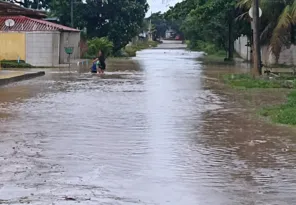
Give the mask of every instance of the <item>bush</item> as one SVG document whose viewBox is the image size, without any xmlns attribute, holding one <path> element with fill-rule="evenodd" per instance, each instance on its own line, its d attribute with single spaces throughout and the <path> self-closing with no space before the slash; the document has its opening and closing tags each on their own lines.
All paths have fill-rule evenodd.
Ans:
<svg viewBox="0 0 296 205">
<path fill-rule="evenodd" d="M 157 47 L 158 43 L 159 42 L 153 41 L 145 41 L 147 42 L 143 41 L 145 42 L 139 42 L 134 45 L 128 46 L 126 46 L 124 50 L 127 54 L 129 57 L 133 57 L 136 56 L 136 52 L 141 50 L 153 47 Z"/>
<path fill-rule="evenodd" d="M 186 42 L 190 50 L 199 51 L 203 51 L 210 55 L 215 54 L 217 54 L 225 56 L 225 51 L 218 48 L 215 44 L 198 40 L 199 41 L 188 41 Z"/>
<path fill-rule="evenodd" d="M 88 51 L 85 57 L 90 58 L 95 58 L 100 50 L 102 50 L 104 53 L 106 57 L 112 54 L 113 44 L 112 42 L 107 39 L 109 38 L 103 37 L 101 38 L 94 38 L 88 41 Z"/>
<path fill-rule="evenodd" d="M 24 61 L 22 60 L 18 62 L 17 60 L 2 60 L 1 62 L 0 60 L 1 67 L 4 68 L 33 68 L 33 66 L 29 64 L 28 64 Z"/>
<path fill-rule="evenodd" d="M 136 48 L 132 46 L 127 46 L 124 50 L 127 54 L 129 57 L 135 57 L 136 55 L 137 50 L 138 52 L 137 48 Z"/>
</svg>

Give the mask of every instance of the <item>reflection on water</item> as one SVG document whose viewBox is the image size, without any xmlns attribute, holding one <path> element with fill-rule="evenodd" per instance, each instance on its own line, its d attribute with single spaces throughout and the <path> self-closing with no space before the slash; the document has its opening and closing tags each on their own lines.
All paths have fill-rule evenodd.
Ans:
<svg viewBox="0 0 296 205">
<path fill-rule="evenodd" d="M 294 142 L 287 131 L 261 123 L 254 122 L 240 105 L 228 102 L 225 98 L 204 87 L 204 68 L 195 58 L 201 54 L 182 50 L 152 49 L 139 52 L 134 61 L 116 60 L 108 62 L 108 71 L 104 77 L 80 72 L 61 72 L 57 70 L 48 71 L 46 76 L 0 88 L 0 117 L 1 121 L 0 156 L 0 204 L 17 204 L 21 203 L 40 204 L 113 204 L 167 204 L 174 205 L 219 204 L 223 205 L 238 204 L 292 204 L 296 202 L 294 181 L 295 171 Z M 74 198 L 71 202 L 65 196 Z"/>
</svg>

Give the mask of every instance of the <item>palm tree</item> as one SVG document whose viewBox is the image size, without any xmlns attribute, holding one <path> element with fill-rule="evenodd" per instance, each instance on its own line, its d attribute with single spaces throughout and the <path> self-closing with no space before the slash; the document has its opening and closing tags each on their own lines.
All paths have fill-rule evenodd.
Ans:
<svg viewBox="0 0 296 205">
<path fill-rule="evenodd" d="M 294 37 L 294 27 L 296 24 L 296 0 L 261 0 L 260 4 L 261 10 L 262 8 L 263 13 L 261 21 L 261 25 L 262 29 L 260 38 L 262 43 L 269 45 L 271 51 L 275 56 L 277 61 L 279 59 L 280 53 L 283 47 L 291 45 L 291 43 L 296 43 L 291 41 Z M 249 10 L 252 4 L 252 0 L 239 0 L 238 7 Z"/>
</svg>

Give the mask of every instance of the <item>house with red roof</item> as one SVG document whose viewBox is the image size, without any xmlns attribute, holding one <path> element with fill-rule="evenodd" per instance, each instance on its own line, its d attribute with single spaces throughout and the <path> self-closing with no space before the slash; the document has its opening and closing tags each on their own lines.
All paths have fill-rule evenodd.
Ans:
<svg viewBox="0 0 296 205">
<path fill-rule="evenodd" d="M 73 51 L 70 58 L 73 59 L 80 59 L 80 30 L 43 20 L 26 16 L 14 15 L 12 16 L 0 16 L 0 60 L 22 60 L 34 66 L 55 66 L 60 64 L 69 63 L 68 55 L 65 51 L 65 48 L 70 47 Z"/>
</svg>

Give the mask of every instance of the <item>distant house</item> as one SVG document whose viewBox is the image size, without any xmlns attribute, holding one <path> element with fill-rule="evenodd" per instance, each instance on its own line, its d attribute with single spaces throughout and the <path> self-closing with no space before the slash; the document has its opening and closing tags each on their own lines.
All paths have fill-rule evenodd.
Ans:
<svg viewBox="0 0 296 205">
<path fill-rule="evenodd" d="M 71 56 L 72 59 L 76 59 L 80 57 L 80 30 L 75 29 L 58 24 L 43 20 L 22 16 L 2 16 L 0 19 L 0 59 L 12 60 L 21 59 L 34 66 L 54 66 L 59 64 L 68 63 L 68 56 L 65 52 L 65 47 L 73 47 L 73 53 Z M 10 27 L 6 22 L 12 22 Z"/>
<path fill-rule="evenodd" d="M 165 34 L 165 38 L 168 39 L 173 38 L 175 33 L 175 31 L 170 28 L 166 30 Z"/>
<path fill-rule="evenodd" d="M 138 35 L 140 38 L 146 38 L 147 37 L 147 33 L 145 32 L 143 32 Z"/>
<path fill-rule="evenodd" d="M 143 41 L 149 40 L 148 39 L 148 33 L 144 31 L 138 35 L 138 40 Z"/>
</svg>

